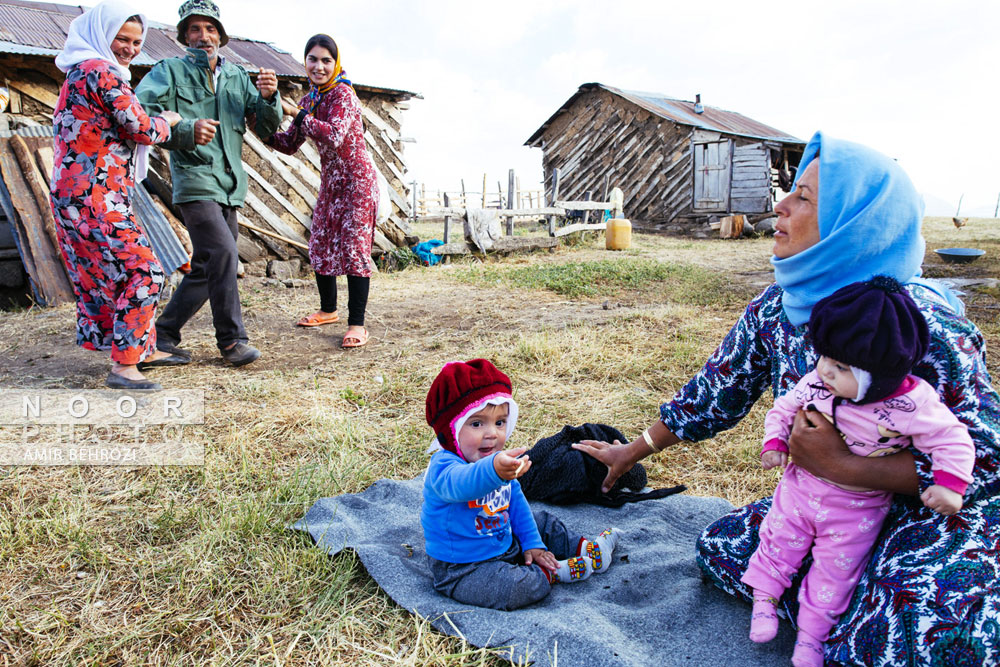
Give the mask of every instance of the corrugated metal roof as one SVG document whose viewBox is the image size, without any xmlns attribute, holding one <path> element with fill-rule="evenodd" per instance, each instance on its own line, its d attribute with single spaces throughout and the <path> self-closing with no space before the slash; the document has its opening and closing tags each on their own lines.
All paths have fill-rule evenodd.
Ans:
<svg viewBox="0 0 1000 667">
<path fill-rule="evenodd" d="M 0 41 L 0 53 L 7 53 L 25 55 L 48 56 L 55 57 L 62 51 L 62 47 L 57 49 L 23 45 L 11 42 Z M 139 66 L 152 67 L 157 61 L 150 58 L 142 51 L 138 56 L 133 59 L 133 64 Z"/>
<path fill-rule="evenodd" d="M 56 56 L 62 49 L 56 49 L 24 45 L 14 42 L 4 41 L 0 41 L 0 52 L 25 55 Z"/>
<path fill-rule="evenodd" d="M 24 137 L 53 137 L 53 126 L 38 125 L 34 126 L 21 127 L 12 131 L 0 131 L 0 137 L 9 137 L 15 134 Z"/>
<path fill-rule="evenodd" d="M 166 274 L 170 275 L 189 260 L 188 256 L 177 236 L 162 213 L 155 205 L 143 186 L 139 185 L 130 190 L 134 213 L 142 226 Z M 10 132 L 3 132 L 0 136 L 9 136 L 13 134 L 28 137 L 53 137 L 53 126 L 32 126 L 19 128 Z"/>
<path fill-rule="evenodd" d="M 583 94 L 597 88 L 606 90 L 663 118 L 681 124 L 721 133 L 784 143 L 805 145 L 805 141 L 738 113 L 703 105 L 703 113 L 695 113 L 695 102 L 670 98 L 660 94 L 624 90 L 598 83 L 588 83 L 580 86 L 577 92 L 526 141 L 525 145 L 536 146 L 539 139 L 559 115 L 567 111 L 575 100 Z"/>
<path fill-rule="evenodd" d="M 70 22 L 84 10 L 78 6 L 30 2 L 23 0 L 0 0 L 0 53 L 12 53 L 28 55 L 54 56 L 62 50 Z M 253 73 L 262 68 L 274 70 L 278 76 L 305 80 L 304 66 L 296 58 L 265 42 L 237 37 L 230 34 L 230 42 L 218 52 L 221 56 Z M 151 21 L 142 53 L 132 63 L 137 66 L 150 67 L 161 59 L 185 55 L 185 49 L 176 40 L 176 27 Z M 359 86 L 374 94 L 387 95 L 399 101 L 422 96 L 409 91 L 371 86 Z"/>
<path fill-rule="evenodd" d="M 0 39 L 26 45 L 61 49 L 65 42 L 66 34 L 55 20 L 60 14 L 29 8 L 0 4 Z"/>
<path fill-rule="evenodd" d="M 170 275 L 181 266 L 189 261 L 187 253 L 167 220 L 156 206 L 143 186 L 140 184 L 131 189 L 131 202 L 133 206 L 133 211 L 142 226 L 149 240 L 155 254 L 159 260 L 166 275 Z"/>
</svg>

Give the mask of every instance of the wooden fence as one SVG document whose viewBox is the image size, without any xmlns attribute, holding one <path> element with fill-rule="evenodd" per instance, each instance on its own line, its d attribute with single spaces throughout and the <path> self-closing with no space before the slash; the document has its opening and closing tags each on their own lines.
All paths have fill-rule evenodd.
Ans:
<svg viewBox="0 0 1000 667">
<path fill-rule="evenodd" d="M 434 190 L 428 191 L 425 184 L 412 183 L 412 209 L 416 218 L 440 216 L 440 210 L 449 206 L 456 206 L 464 208 L 494 208 L 499 209 L 540 207 L 544 205 L 544 191 L 540 189 L 521 189 L 520 179 L 510 169 L 508 175 L 508 189 L 504 191 L 501 182 L 497 180 L 497 188 L 494 192 L 487 189 L 487 175 L 483 176 L 482 189 L 478 191 L 467 190 L 463 179 L 459 190 L 451 191 Z M 449 204 L 445 204 L 446 197 Z"/>
<path fill-rule="evenodd" d="M 591 201 L 589 192 L 585 193 L 585 201 L 558 201 L 560 173 L 558 169 L 554 169 L 550 191 L 551 201 L 542 206 L 516 207 L 512 205 L 517 197 L 508 197 L 508 205 L 500 210 L 499 215 L 506 221 L 504 238 L 495 240 L 492 250 L 505 252 L 553 247 L 559 243 L 559 238 L 576 232 L 605 229 L 606 223 L 602 220 L 604 212 L 612 210 L 612 203 L 602 201 Z M 443 193 L 443 206 L 426 219 L 444 219 L 443 245 L 431 251 L 439 255 L 468 254 L 476 250 L 467 239 L 453 243 L 451 239 L 453 219 L 461 220 L 467 216 L 468 206 L 453 205 L 448 194 Z M 547 221 L 547 237 L 530 236 L 514 237 L 514 223 L 516 219 L 525 218 L 536 220 L 544 217 Z M 580 222 L 558 226 L 558 222 L 575 212 L 580 212 Z M 591 222 L 591 213 L 601 212 L 596 222 Z M 513 170 L 511 170 L 511 192 L 514 192 Z"/>
<path fill-rule="evenodd" d="M 429 193 L 424 184 L 417 185 L 418 195 L 415 209 L 418 217 L 436 216 L 440 214 L 441 209 L 445 208 L 444 199 L 446 195 L 453 206 L 459 206 L 465 208 L 488 208 L 503 209 L 508 208 L 508 195 L 502 192 L 454 191 L 447 191 L 437 190 Z M 515 208 L 523 208 L 540 207 L 544 205 L 544 191 L 540 189 L 524 191 L 517 190 L 514 196 Z"/>
</svg>

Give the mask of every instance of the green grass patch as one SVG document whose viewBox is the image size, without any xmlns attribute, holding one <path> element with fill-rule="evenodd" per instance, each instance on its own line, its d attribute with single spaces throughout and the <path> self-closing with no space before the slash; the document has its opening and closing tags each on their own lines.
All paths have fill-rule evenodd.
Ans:
<svg viewBox="0 0 1000 667">
<path fill-rule="evenodd" d="M 667 300 L 696 305 L 719 305 L 746 299 L 747 290 L 733 290 L 727 284 L 724 276 L 694 265 L 678 263 L 667 263 L 645 258 L 623 258 L 588 262 L 573 262 L 554 264 L 534 264 L 511 267 L 499 264 L 472 266 L 456 274 L 456 278 L 467 283 L 493 287 L 547 290 L 572 298 L 606 296 L 628 291 L 655 291 Z"/>
</svg>

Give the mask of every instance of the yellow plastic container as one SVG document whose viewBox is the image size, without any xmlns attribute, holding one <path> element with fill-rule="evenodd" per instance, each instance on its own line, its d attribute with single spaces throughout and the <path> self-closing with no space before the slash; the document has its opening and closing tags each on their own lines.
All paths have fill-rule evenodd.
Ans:
<svg viewBox="0 0 1000 667">
<path fill-rule="evenodd" d="M 607 220 L 606 227 L 606 248 L 610 250 L 624 250 L 631 248 L 631 224 L 629 220 L 622 218 L 615 218 Z"/>
</svg>

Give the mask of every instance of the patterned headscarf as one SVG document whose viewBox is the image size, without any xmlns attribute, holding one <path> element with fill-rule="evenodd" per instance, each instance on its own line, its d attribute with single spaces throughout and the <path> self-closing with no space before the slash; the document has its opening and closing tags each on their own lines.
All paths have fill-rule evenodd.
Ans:
<svg viewBox="0 0 1000 667">
<path fill-rule="evenodd" d="M 97 59 L 111 63 L 127 82 L 131 79 L 129 68 L 120 64 L 111 50 L 111 44 L 128 18 L 137 14 L 142 22 L 142 38 L 145 42 L 148 23 L 145 16 L 130 6 L 117 0 L 106 0 L 76 17 L 71 23 L 63 50 L 55 59 L 56 66 L 64 72 L 86 60 Z"/>
<path fill-rule="evenodd" d="M 335 65 L 333 74 L 326 84 L 320 86 L 310 83 L 310 92 L 299 103 L 299 108 L 305 110 L 308 114 L 313 114 L 315 109 L 319 104 L 325 94 L 333 90 L 337 85 L 344 84 L 353 88 L 352 82 L 346 78 L 346 72 L 343 71 L 341 65 L 340 50 L 338 46 Z M 334 42 L 331 37 L 330 42 Z"/>
</svg>

